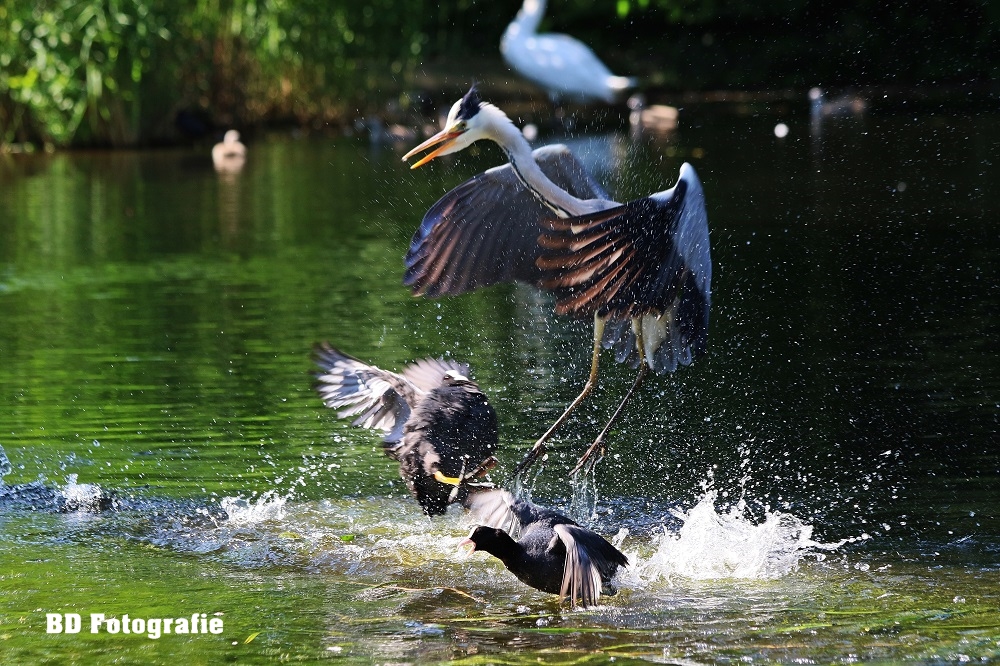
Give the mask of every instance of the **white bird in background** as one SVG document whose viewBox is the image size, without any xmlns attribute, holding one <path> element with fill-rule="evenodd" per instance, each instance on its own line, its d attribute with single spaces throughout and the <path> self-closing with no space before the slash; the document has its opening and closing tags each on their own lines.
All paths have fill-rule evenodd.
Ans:
<svg viewBox="0 0 1000 666">
<path fill-rule="evenodd" d="M 564 99 L 575 101 L 588 101 L 597 99 L 611 104 L 622 93 L 637 84 L 634 78 L 613 75 L 609 70 L 588 47 L 575 38 L 561 34 L 537 34 L 537 29 L 544 15 L 546 0 L 525 0 L 514 21 L 509 24 L 503 36 L 500 49 L 503 57 L 509 66 L 525 78 L 546 89 L 553 101 Z"/>
<path fill-rule="evenodd" d="M 237 172 L 243 167 L 246 157 L 246 146 L 240 142 L 240 133 L 235 130 L 230 130 L 225 133 L 223 141 L 213 146 L 212 153 L 213 162 L 217 171 L 224 172 Z"/>
<path fill-rule="evenodd" d="M 576 474 L 603 446 L 604 437 L 649 370 L 663 374 L 690 364 L 706 351 L 712 270 L 703 188 L 692 166 L 683 164 L 675 187 L 621 205 L 610 199 L 565 146 L 549 146 L 533 151 L 523 135 L 499 108 L 481 101 L 474 88 L 453 106 L 443 130 L 407 153 L 405 159 L 438 145 L 410 168 L 415 168 L 437 157 L 462 150 L 481 138 L 499 143 L 510 164 L 488 170 L 450 191 L 429 210 L 411 243 L 404 282 L 418 295 L 436 296 L 461 293 L 500 282 L 516 280 L 532 284 L 555 293 L 557 313 L 591 317 L 595 320 L 591 372 L 583 391 L 534 446 L 516 472 L 521 474 L 545 451 L 545 442 L 597 384 L 599 350 L 611 347 L 618 362 L 629 362 L 640 369 L 637 378 L 600 434 L 573 469 Z"/>
</svg>

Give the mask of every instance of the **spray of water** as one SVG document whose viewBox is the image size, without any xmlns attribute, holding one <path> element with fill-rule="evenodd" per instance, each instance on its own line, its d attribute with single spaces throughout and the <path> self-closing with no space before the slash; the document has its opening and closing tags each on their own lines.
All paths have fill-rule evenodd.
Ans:
<svg viewBox="0 0 1000 666">
<path fill-rule="evenodd" d="M 633 566 L 627 576 L 634 585 L 646 585 L 661 580 L 669 582 L 676 577 L 694 580 L 729 579 L 770 579 L 782 577 L 795 570 L 804 557 L 825 558 L 823 551 L 833 551 L 847 541 L 820 543 L 812 539 L 813 527 L 793 515 L 776 511 L 767 511 L 762 522 L 755 522 L 748 515 L 746 506 L 742 501 L 726 511 L 720 512 L 715 507 L 717 493 L 709 489 L 688 512 L 673 510 L 674 515 L 684 523 L 676 533 L 666 531 L 653 538 L 653 554 L 644 557 L 639 551 L 629 553 Z M 624 535 L 619 534 L 618 541 L 622 541 Z"/>
<path fill-rule="evenodd" d="M 82 484 L 78 483 L 78 474 L 69 474 L 65 485 L 57 488 L 64 501 L 60 503 L 62 511 L 87 511 L 96 512 L 101 510 L 107 499 L 99 485 L 86 483 Z"/>
<path fill-rule="evenodd" d="M 255 500 L 249 500 L 242 497 L 225 497 L 220 502 L 222 508 L 227 514 L 230 524 L 234 525 L 249 526 L 272 520 L 282 520 L 285 516 L 285 506 L 287 498 L 280 495 L 274 490 L 263 493 Z"/>
</svg>

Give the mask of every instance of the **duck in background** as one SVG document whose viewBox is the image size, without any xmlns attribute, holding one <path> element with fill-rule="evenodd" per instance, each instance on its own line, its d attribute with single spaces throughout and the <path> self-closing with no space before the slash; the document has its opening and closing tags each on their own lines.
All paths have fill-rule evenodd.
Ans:
<svg viewBox="0 0 1000 666">
<path fill-rule="evenodd" d="M 213 163 L 216 171 L 231 173 L 240 171 L 246 162 L 246 147 L 240 140 L 240 133 L 236 130 L 228 130 L 224 136 L 223 141 L 214 145 L 212 151 Z"/>
</svg>

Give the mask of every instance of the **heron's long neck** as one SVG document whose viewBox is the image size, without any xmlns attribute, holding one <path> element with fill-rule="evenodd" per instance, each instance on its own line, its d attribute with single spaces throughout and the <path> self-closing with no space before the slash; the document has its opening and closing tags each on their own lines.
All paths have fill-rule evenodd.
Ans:
<svg viewBox="0 0 1000 666">
<path fill-rule="evenodd" d="M 545 12 L 546 4 L 546 0 L 525 0 L 525 1 L 516 18 L 516 22 L 520 25 L 522 30 L 527 33 L 532 33 L 536 32 Z"/>
<path fill-rule="evenodd" d="M 517 176 L 536 198 L 560 217 L 567 217 L 581 215 L 591 212 L 584 202 L 560 188 L 547 177 L 534 159 L 530 146 L 516 126 L 505 117 L 503 122 L 498 124 L 496 132 L 498 136 L 494 140 L 504 149 L 509 161 Z"/>
</svg>

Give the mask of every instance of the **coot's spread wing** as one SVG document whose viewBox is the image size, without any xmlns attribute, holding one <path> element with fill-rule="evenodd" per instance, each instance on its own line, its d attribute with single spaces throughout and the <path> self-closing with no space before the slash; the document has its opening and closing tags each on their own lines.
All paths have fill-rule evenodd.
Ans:
<svg viewBox="0 0 1000 666">
<path fill-rule="evenodd" d="M 402 371 L 402 376 L 423 392 L 429 392 L 440 386 L 445 375 L 450 370 L 468 378 L 471 370 L 468 364 L 446 359 L 427 358 L 419 360 L 405 367 Z"/>
<path fill-rule="evenodd" d="M 566 551 L 562 581 L 559 593 L 560 597 L 567 598 L 574 604 L 578 601 L 584 606 L 590 606 L 595 605 L 600 596 L 602 589 L 601 575 L 591 561 L 589 554 L 586 549 L 577 543 L 577 531 L 572 526 L 560 524 L 553 528 Z"/>
<path fill-rule="evenodd" d="M 537 239 L 542 230 L 541 222 L 553 214 L 521 182 L 511 164 L 485 171 L 463 183 L 442 197 L 427 213 L 413 237 L 405 262 L 404 284 L 411 287 L 416 295 L 437 296 L 462 293 L 501 282 L 520 281 L 538 285 L 542 274 L 535 264 L 539 251 Z M 537 149 L 533 154 L 538 165 L 555 184 L 581 199 L 607 198 L 600 186 L 590 178 L 581 164 L 565 146 L 555 145 Z"/>
<path fill-rule="evenodd" d="M 463 504 L 470 513 L 471 519 L 477 524 L 503 530 L 516 540 L 520 533 L 522 525 L 518 517 L 512 508 L 516 501 L 510 492 L 500 489 L 471 491 Z"/>
<path fill-rule="evenodd" d="M 417 403 L 422 393 L 418 388 L 404 377 L 367 364 L 336 349 L 324 342 L 314 346 L 314 358 L 322 370 L 316 373 L 316 389 L 328 407 L 339 409 L 338 416 L 344 418 L 357 416 L 352 425 L 380 430 L 386 433 L 385 442 L 396 443 L 402 438 L 403 427 L 411 412 L 411 406 Z"/>
<path fill-rule="evenodd" d="M 603 590 L 603 580 L 610 580 L 618 566 L 627 566 L 628 562 L 627 558 L 609 543 L 597 534 L 576 524 L 555 524 L 553 529 L 566 550 L 563 576 L 559 596 L 569 598 L 572 604 L 578 600 L 582 606 L 591 606 L 596 604 Z"/>
<path fill-rule="evenodd" d="M 683 164 L 675 188 L 593 214 L 562 219 L 547 218 L 548 231 L 540 236 L 539 244 L 546 249 L 536 263 L 543 271 L 542 285 L 557 294 L 556 312 L 592 316 L 596 314 L 618 321 L 605 332 L 605 346 L 614 346 L 620 361 L 635 353 L 634 339 L 622 324 L 630 318 L 648 316 L 649 335 L 659 340 L 653 355 L 653 369 L 660 373 L 674 370 L 679 364 L 688 365 L 706 349 L 712 273 L 707 222 L 702 185 L 691 165 Z"/>
</svg>

